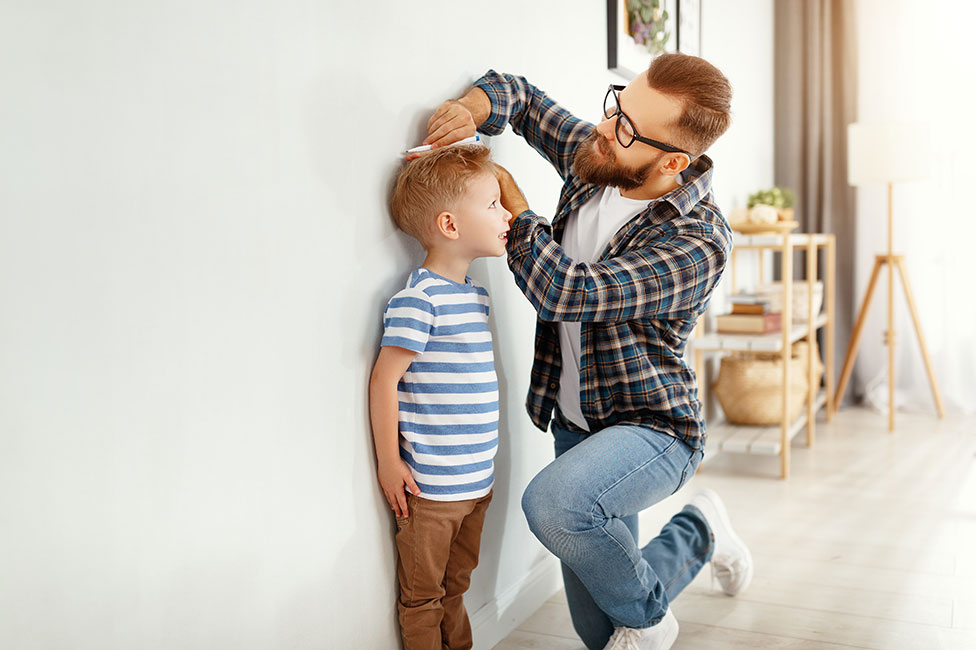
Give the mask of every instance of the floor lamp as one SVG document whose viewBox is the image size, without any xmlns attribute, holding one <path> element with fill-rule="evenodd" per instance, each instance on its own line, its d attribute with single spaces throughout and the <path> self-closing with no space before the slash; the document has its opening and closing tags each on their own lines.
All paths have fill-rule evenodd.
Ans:
<svg viewBox="0 0 976 650">
<path fill-rule="evenodd" d="M 911 314 L 939 417 L 944 417 L 943 403 L 926 345 L 904 262 L 904 256 L 893 254 L 893 183 L 924 178 L 918 152 L 907 144 L 918 141 L 921 128 L 915 125 L 900 123 L 855 123 L 848 126 L 848 181 L 854 186 L 876 183 L 888 184 L 888 254 L 876 256 L 872 274 L 852 332 L 835 397 L 835 404 L 840 404 L 856 358 L 863 326 L 882 267 L 888 267 L 888 324 L 884 339 L 888 347 L 889 383 L 889 431 L 893 431 L 895 426 L 894 303 L 895 270 L 897 269 Z"/>
</svg>

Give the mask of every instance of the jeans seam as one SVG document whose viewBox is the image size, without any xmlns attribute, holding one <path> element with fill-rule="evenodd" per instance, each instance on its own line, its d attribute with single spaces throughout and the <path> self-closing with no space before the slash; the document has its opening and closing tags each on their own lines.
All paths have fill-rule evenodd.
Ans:
<svg viewBox="0 0 976 650">
<path fill-rule="evenodd" d="M 700 452 L 692 451 L 687 464 L 683 470 L 679 484 L 672 493 L 672 496 L 678 492 L 686 483 L 689 479 L 689 475 L 691 467 L 695 460 L 695 455 Z"/>
<path fill-rule="evenodd" d="M 411 570 L 408 574 L 408 583 L 411 588 L 411 596 L 413 596 L 413 589 L 416 583 L 416 574 L 419 563 L 419 558 L 416 549 L 411 549 L 411 553 L 410 553 L 412 561 L 411 566 Z M 416 516 L 417 510 L 416 499 L 412 508 L 413 516 Z"/>
<path fill-rule="evenodd" d="M 676 582 L 678 578 L 683 576 L 687 571 L 691 564 L 698 561 L 704 557 L 713 546 L 713 541 L 710 539 L 710 543 L 703 552 L 686 561 L 681 570 L 670 582 L 665 585 L 665 591 Z"/>
</svg>

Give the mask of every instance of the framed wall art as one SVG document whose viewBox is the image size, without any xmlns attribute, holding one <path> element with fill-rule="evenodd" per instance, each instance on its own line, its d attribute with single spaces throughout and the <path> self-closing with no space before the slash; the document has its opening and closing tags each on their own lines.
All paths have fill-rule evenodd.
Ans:
<svg viewBox="0 0 976 650">
<path fill-rule="evenodd" d="M 679 52 L 695 56 L 701 56 L 701 0 L 678 0 L 677 15 L 677 46 Z"/>
<path fill-rule="evenodd" d="M 701 43 L 701 0 L 607 0 L 607 26 L 608 68 L 629 81 L 647 68 L 652 58 L 663 52 L 680 52 L 700 57 Z"/>
<path fill-rule="evenodd" d="M 607 0 L 607 22 L 608 68 L 624 77 L 629 81 L 648 68 L 652 58 L 662 52 L 674 52 L 678 50 L 677 39 L 678 0 Z"/>
</svg>

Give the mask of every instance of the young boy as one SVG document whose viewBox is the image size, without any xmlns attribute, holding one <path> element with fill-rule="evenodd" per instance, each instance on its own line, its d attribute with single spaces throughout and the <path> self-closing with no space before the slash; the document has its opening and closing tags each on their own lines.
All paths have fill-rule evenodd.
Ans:
<svg viewBox="0 0 976 650">
<path fill-rule="evenodd" d="M 498 391 L 488 319 L 488 292 L 465 275 L 471 262 L 478 257 L 505 255 L 511 214 L 503 208 L 488 149 L 477 145 L 444 147 L 406 165 L 398 177 L 391 205 L 398 227 L 420 241 L 427 253 L 423 265 L 412 272 L 405 288 L 391 299 L 384 314 L 384 335 L 370 381 L 370 412 L 377 458 L 379 483 L 396 517 L 399 585 L 398 611 L 404 650 L 464 650 L 472 648 L 471 630 L 462 599 L 478 561 L 481 531 L 493 484 L 493 460 L 497 446 Z"/>
</svg>

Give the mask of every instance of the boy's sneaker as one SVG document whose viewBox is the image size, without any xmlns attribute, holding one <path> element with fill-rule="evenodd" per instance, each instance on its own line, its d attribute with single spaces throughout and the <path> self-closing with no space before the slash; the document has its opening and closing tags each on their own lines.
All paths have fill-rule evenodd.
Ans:
<svg viewBox="0 0 976 650">
<path fill-rule="evenodd" d="M 753 575 L 753 561 L 749 549 L 732 529 L 726 508 L 716 492 L 709 489 L 700 489 L 694 493 L 688 503 L 700 510 L 713 533 L 715 542 L 715 549 L 711 561 L 713 574 L 718 581 L 724 593 L 730 596 L 734 596 L 746 589 L 750 583 Z"/>
<path fill-rule="evenodd" d="M 676 619 L 669 608 L 660 622 L 656 625 L 646 628 L 634 628 L 620 627 L 616 628 L 604 650 L 667 650 L 671 648 L 678 634 L 679 627 Z"/>
</svg>

